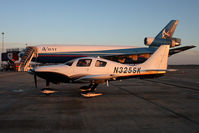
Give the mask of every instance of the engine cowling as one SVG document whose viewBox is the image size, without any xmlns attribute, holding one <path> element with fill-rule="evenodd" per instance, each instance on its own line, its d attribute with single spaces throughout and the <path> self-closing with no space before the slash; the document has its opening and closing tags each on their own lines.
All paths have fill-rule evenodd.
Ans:
<svg viewBox="0 0 199 133">
<path fill-rule="evenodd" d="M 146 37 L 145 39 L 144 37 L 144 44 L 147 46 L 149 46 L 153 43 L 154 39 L 155 38 L 150 37 Z"/>
<path fill-rule="evenodd" d="M 154 38 L 148 37 L 144 39 L 144 44 L 147 46 L 157 46 L 157 47 L 161 45 L 170 45 L 170 47 L 175 47 L 181 45 L 181 39 L 179 38 L 171 38 L 167 39 L 159 38 Z"/>
<path fill-rule="evenodd" d="M 172 47 L 180 46 L 181 44 L 181 39 L 179 38 L 171 38 L 172 43 L 171 46 Z"/>
</svg>

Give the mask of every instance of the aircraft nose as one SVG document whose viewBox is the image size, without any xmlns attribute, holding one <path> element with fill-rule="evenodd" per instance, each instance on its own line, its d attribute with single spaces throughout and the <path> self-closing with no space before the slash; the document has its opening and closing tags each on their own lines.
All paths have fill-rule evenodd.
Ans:
<svg viewBox="0 0 199 133">
<path fill-rule="evenodd" d="M 61 68 L 62 70 L 62 66 L 60 65 L 54 65 L 52 66 L 43 66 L 37 67 L 33 70 L 36 72 L 56 72 L 60 70 Z"/>
<path fill-rule="evenodd" d="M 47 69 L 45 69 L 42 67 L 37 67 L 33 69 L 33 71 L 38 72 L 46 70 Z"/>
<path fill-rule="evenodd" d="M 33 71 L 38 72 L 45 72 L 51 70 L 49 67 L 46 66 L 42 67 L 44 66 L 40 67 L 37 67 L 33 69 Z"/>
</svg>

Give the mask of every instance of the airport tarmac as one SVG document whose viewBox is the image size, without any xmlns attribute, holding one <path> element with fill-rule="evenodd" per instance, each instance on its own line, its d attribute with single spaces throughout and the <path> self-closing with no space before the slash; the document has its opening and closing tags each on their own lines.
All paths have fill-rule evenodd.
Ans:
<svg viewBox="0 0 199 133">
<path fill-rule="evenodd" d="M 37 90 L 34 86 L 33 76 L 25 72 L 0 72 L 0 132 L 5 133 L 24 133 L 22 132 L 31 133 L 35 132 L 40 133 L 45 133 L 49 132 L 64 133 L 68 132 L 71 133 L 87 132 L 94 133 L 109 132 L 120 133 L 126 132 L 133 133 L 131 132 L 141 133 L 145 132 L 154 133 L 177 133 L 199 133 L 199 66 L 173 66 L 170 68 L 177 68 L 180 70 L 176 72 L 169 72 L 166 76 L 156 79 L 147 79 L 143 80 L 137 79 L 129 79 L 127 80 L 110 82 L 110 86 L 101 85 L 97 88 L 97 92 L 101 92 L 105 95 L 92 98 L 85 98 L 80 95 L 79 89 L 82 84 L 69 84 L 51 85 L 59 91 L 50 96 L 41 95 L 39 88 L 45 87 L 45 81 L 41 79 L 38 79 L 38 87 Z"/>
</svg>

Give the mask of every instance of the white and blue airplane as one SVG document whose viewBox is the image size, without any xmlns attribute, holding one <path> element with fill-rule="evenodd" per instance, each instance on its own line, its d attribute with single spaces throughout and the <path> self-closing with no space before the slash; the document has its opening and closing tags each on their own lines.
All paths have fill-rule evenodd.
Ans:
<svg viewBox="0 0 199 133">
<path fill-rule="evenodd" d="M 112 61 L 98 57 L 84 57 L 75 59 L 67 62 L 63 64 L 46 66 L 37 67 L 29 71 L 34 75 L 35 85 L 37 88 L 37 76 L 46 80 L 46 88 L 42 89 L 42 92 L 48 94 L 54 93 L 54 90 L 48 88 L 51 82 L 55 84 L 62 83 L 83 83 L 87 82 L 91 84 L 85 88 L 85 86 L 80 89 L 82 91 L 81 95 L 85 97 L 92 97 L 102 95 L 101 93 L 96 93 L 95 91 L 97 86 L 101 83 L 123 79 L 134 78 L 150 78 L 159 77 L 165 75 L 167 71 L 167 65 L 170 45 L 161 45 L 154 53 L 150 58 L 143 63 L 135 65 L 128 64 L 124 64 Z"/>
<path fill-rule="evenodd" d="M 157 35 L 156 37 L 146 37 L 144 40 L 144 44 L 149 47 L 145 47 L 125 46 L 102 46 L 90 45 L 84 46 L 86 45 L 46 45 L 32 46 L 28 46 L 24 52 L 22 52 L 24 56 L 22 56 L 19 67 L 19 71 L 27 71 L 30 61 L 34 61 L 40 63 L 63 63 L 76 58 L 83 57 L 95 57 L 99 56 L 102 58 L 118 62 L 125 64 L 129 64 L 129 63 L 133 64 L 142 63 L 148 59 L 157 49 L 160 46 L 165 44 L 170 45 L 169 56 L 186 50 L 194 47 L 196 46 L 190 45 L 191 46 L 176 47 L 181 45 L 181 39 L 179 38 L 173 38 L 173 35 L 176 28 L 179 22 L 178 20 L 171 20 Z"/>
</svg>

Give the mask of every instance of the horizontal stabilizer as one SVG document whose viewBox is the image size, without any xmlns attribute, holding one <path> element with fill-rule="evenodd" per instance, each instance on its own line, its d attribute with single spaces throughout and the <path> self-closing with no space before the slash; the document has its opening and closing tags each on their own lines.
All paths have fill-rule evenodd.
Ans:
<svg viewBox="0 0 199 133">
<path fill-rule="evenodd" d="M 141 70 L 141 72 L 145 72 L 154 71 L 158 72 L 167 71 L 167 69 L 144 69 L 146 70 Z"/>
<path fill-rule="evenodd" d="M 169 72 L 173 72 L 178 70 L 176 69 L 148 69 L 144 70 L 141 70 L 141 72 L 147 72 L 151 71 L 160 72 L 167 72 L 165 71 Z"/>
<path fill-rule="evenodd" d="M 189 49 L 191 49 L 197 46 L 191 45 L 189 46 L 185 46 L 177 48 L 170 49 L 169 52 L 169 56 L 179 53 L 183 51 L 185 51 Z"/>
</svg>

